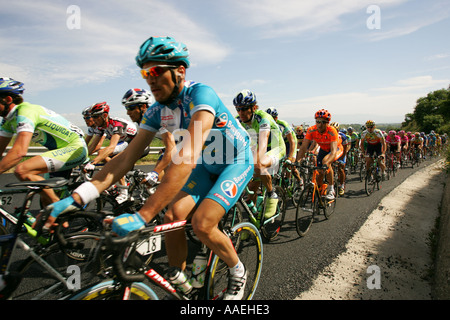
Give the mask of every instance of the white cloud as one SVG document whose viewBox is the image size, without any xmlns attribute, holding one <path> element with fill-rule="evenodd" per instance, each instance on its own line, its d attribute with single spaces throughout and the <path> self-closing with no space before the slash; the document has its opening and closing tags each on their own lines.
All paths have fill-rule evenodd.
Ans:
<svg viewBox="0 0 450 320">
<path fill-rule="evenodd" d="M 272 0 L 255 0 L 243 1 L 235 0 L 232 5 L 235 9 L 231 13 L 238 17 L 237 21 L 242 21 L 243 24 L 260 29 L 261 38 L 289 37 L 309 32 L 337 31 L 341 27 L 343 17 L 348 14 L 360 13 L 361 25 L 364 25 L 368 16 L 366 12 L 367 7 L 374 4 L 372 0 L 346 0 L 342 1 L 326 0 L 309 1 L 287 0 L 280 1 Z M 379 0 L 376 4 L 385 8 L 398 5 L 408 0 Z"/>
<path fill-rule="evenodd" d="M 329 110 L 334 120 L 343 123 L 354 123 L 364 121 L 370 119 L 380 122 L 403 122 L 405 114 L 413 112 L 417 99 L 427 94 L 432 91 L 448 87 L 450 79 L 434 79 L 430 76 L 424 76 L 398 80 L 393 86 L 369 90 L 365 92 L 348 92 L 344 93 L 311 97 L 288 102 L 279 107 L 280 114 L 287 114 L 292 115 L 292 122 L 313 121 L 313 116 L 316 111 L 322 108 Z"/>
<path fill-rule="evenodd" d="M 49 90 L 60 87 L 93 82 L 100 82 L 119 77 L 132 67 L 137 68 L 134 59 L 140 45 L 150 36 L 170 35 L 187 44 L 194 64 L 205 64 L 223 60 L 229 52 L 209 30 L 180 11 L 173 5 L 167 2 L 155 1 L 141 1 L 133 0 L 125 2 L 116 0 L 106 2 L 78 1 L 80 12 L 80 29 L 67 29 L 66 20 L 72 17 L 66 11 L 69 3 L 60 2 L 23 0 L 10 3 L 0 14 L 0 45 L 11 49 L 2 51 L 2 73 L 28 83 L 27 87 L 35 92 L 41 90 Z"/>
</svg>

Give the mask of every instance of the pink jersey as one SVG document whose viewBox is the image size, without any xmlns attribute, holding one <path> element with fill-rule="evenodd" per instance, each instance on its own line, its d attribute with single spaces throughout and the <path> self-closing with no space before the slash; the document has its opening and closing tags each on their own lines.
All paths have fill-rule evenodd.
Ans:
<svg viewBox="0 0 450 320">
<path fill-rule="evenodd" d="M 400 143 L 401 141 L 400 136 L 396 135 L 393 137 L 390 135 L 389 134 L 386 138 L 386 140 L 387 144 L 394 145 L 396 145 Z"/>
<path fill-rule="evenodd" d="M 406 145 L 404 144 L 408 143 L 409 140 L 407 136 L 405 135 L 401 136 L 400 137 L 402 146 L 403 145 Z"/>
</svg>

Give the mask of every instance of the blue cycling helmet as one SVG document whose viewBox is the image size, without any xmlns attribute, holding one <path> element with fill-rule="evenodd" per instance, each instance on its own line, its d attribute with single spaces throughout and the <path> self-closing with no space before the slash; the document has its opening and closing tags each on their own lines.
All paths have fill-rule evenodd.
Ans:
<svg viewBox="0 0 450 320">
<path fill-rule="evenodd" d="M 266 111 L 266 113 L 270 114 L 271 116 L 275 118 L 278 117 L 278 113 L 277 109 L 273 108 L 268 108 Z"/>
<path fill-rule="evenodd" d="M 24 92 L 24 85 L 23 83 L 10 78 L 4 77 L 6 78 L 0 78 L 0 93 L 12 93 L 18 95 L 22 95 Z"/>
<path fill-rule="evenodd" d="M 241 106 L 246 107 L 246 106 L 250 107 L 255 105 L 257 104 L 256 95 L 252 92 L 249 90 L 245 89 L 238 93 L 236 97 L 233 99 L 233 103 L 235 107 Z"/>
<path fill-rule="evenodd" d="M 142 44 L 136 57 L 136 63 L 141 69 L 145 63 L 150 61 L 154 61 L 177 65 L 180 64 L 184 65 L 187 69 L 190 65 L 189 56 L 189 51 L 187 47 L 182 42 L 177 42 L 174 38 L 170 37 L 151 37 Z"/>
</svg>

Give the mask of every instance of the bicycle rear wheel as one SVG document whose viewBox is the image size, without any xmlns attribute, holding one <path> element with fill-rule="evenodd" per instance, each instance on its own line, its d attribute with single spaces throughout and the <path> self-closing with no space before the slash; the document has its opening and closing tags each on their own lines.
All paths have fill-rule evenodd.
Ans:
<svg viewBox="0 0 450 320">
<path fill-rule="evenodd" d="M 251 300 L 255 293 L 261 275 L 263 260 L 263 245 L 261 236 L 257 228 L 252 224 L 248 222 L 243 222 L 232 227 L 228 232 L 233 242 L 235 242 L 235 238 L 240 238 L 240 244 L 236 251 L 240 260 L 245 266 L 247 273 L 247 278 L 243 300 Z M 214 255 L 207 277 L 206 286 L 206 300 L 222 300 L 228 285 L 228 277 L 229 275 L 228 268 L 224 268 L 224 262 L 218 256 Z"/>
<path fill-rule="evenodd" d="M 158 296 L 155 293 L 151 288 L 144 284 L 140 282 L 136 282 L 131 285 L 129 294 L 126 296 L 124 296 L 124 291 L 121 284 L 118 283 L 113 280 L 107 280 L 91 287 L 85 289 L 75 294 L 68 299 L 71 300 L 138 300 L 159 300 Z"/>
<path fill-rule="evenodd" d="M 304 237 L 308 232 L 314 220 L 315 215 L 317 210 L 317 200 L 314 204 L 312 200 L 313 196 L 314 188 L 310 187 L 306 187 L 303 191 L 300 196 L 296 210 L 296 219 L 295 217 L 296 231 L 300 237 Z"/>
<path fill-rule="evenodd" d="M 263 236 L 267 241 L 271 241 L 275 239 L 279 234 L 285 218 L 286 210 L 286 202 L 285 195 L 283 189 L 279 186 L 274 186 L 275 191 L 278 196 L 278 200 L 277 207 L 275 214 L 271 217 L 267 218 L 262 216 L 261 227 L 261 232 Z M 265 201 L 267 201 L 267 192 L 266 197 Z"/>
</svg>

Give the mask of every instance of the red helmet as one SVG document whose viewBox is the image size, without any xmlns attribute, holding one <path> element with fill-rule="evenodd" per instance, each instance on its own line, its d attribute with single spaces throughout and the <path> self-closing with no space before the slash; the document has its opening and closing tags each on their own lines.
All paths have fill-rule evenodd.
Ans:
<svg viewBox="0 0 450 320">
<path fill-rule="evenodd" d="M 99 115 L 105 113 L 109 113 L 110 109 L 109 105 L 105 102 L 99 102 L 101 103 L 97 103 L 91 106 L 91 110 L 90 111 L 91 115 Z"/>
<path fill-rule="evenodd" d="M 327 110 L 323 109 L 320 110 L 315 113 L 315 119 L 320 118 L 324 118 L 328 120 L 326 121 L 330 121 L 331 119 L 331 115 Z"/>
</svg>

